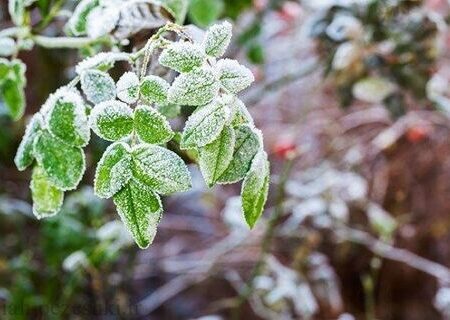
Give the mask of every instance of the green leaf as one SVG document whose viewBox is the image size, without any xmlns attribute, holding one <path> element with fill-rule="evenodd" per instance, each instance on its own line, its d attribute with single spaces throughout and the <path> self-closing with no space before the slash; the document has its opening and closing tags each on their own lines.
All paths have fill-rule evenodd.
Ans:
<svg viewBox="0 0 450 320">
<path fill-rule="evenodd" d="M 132 109 L 124 103 L 117 101 L 105 101 L 95 106 L 91 112 L 90 119 L 91 128 L 97 135 L 106 140 L 112 141 L 116 141 L 130 134 L 133 129 L 133 116 Z"/>
<path fill-rule="evenodd" d="M 134 115 L 134 127 L 139 138 L 144 142 L 152 144 L 162 144 L 167 142 L 171 140 L 174 135 L 174 133 L 165 117 L 152 107 L 142 105 L 137 107 L 136 107 Z"/>
<path fill-rule="evenodd" d="M 223 0 L 191 0 L 189 8 L 189 16 L 192 21 L 197 25 L 201 27 L 207 27 L 218 19 L 223 12 L 225 6 Z"/>
<path fill-rule="evenodd" d="M 125 72 L 117 82 L 117 97 L 124 102 L 131 104 L 136 102 L 139 97 L 139 89 L 140 85 L 138 76 L 133 72 Z"/>
<path fill-rule="evenodd" d="M 169 150 L 159 146 L 147 144 L 142 144 L 137 146 L 132 150 L 133 162 L 133 174 L 135 178 L 149 186 L 153 190 L 160 194 L 171 194 L 177 192 L 182 192 L 188 190 L 191 186 L 191 180 L 189 172 L 182 159 L 176 154 Z"/>
<path fill-rule="evenodd" d="M 219 78 L 222 86 L 230 92 L 235 94 L 241 91 L 249 86 L 254 81 L 254 77 L 252 73 L 249 69 L 244 66 L 239 64 L 236 60 L 226 59 L 218 60 L 217 67 L 219 70 Z"/>
<path fill-rule="evenodd" d="M 170 86 L 168 82 L 161 78 L 153 75 L 150 75 L 143 78 L 140 85 L 140 91 L 142 98 L 145 102 L 163 104 L 167 102 L 167 97 L 168 91 Z"/>
<path fill-rule="evenodd" d="M 206 58 L 206 56 L 200 45 L 194 44 L 187 42 L 174 42 L 164 49 L 159 58 L 159 63 L 162 65 L 177 71 L 181 73 L 188 72 L 197 67 L 201 67 Z"/>
<path fill-rule="evenodd" d="M 127 145 L 118 141 L 108 147 L 102 157 L 97 166 L 94 183 L 95 194 L 101 198 L 110 198 L 124 187 L 128 183 L 132 176 L 131 163 L 131 156 L 130 151 Z"/>
<path fill-rule="evenodd" d="M 69 29 L 73 35 L 78 36 L 85 35 L 87 30 L 86 31 L 87 23 L 87 17 L 92 10 L 99 5 L 99 0 L 82 0 L 77 6 L 74 11 L 68 22 Z"/>
<path fill-rule="evenodd" d="M 59 189 L 64 190 L 62 191 L 75 189 L 79 183 L 85 170 L 85 158 L 81 148 L 68 145 L 61 140 L 55 137 L 47 131 L 41 131 L 34 141 L 33 152 L 39 165 L 42 167 L 50 182 Z"/>
<path fill-rule="evenodd" d="M 25 97 L 23 88 L 23 84 L 17 80 L 8 78 L 2 82 L 0 89 L 0 98 L 4 103 L 10 115 L 13 120 L 17 120 L 21 118 L 24 113 L 25 107 Z"/>
<path fill-rule="evenodd" d="M 114 195 L 113 200 L 121 219 L 132 235 L 135 241 L 140 248 L 145 249 L 152 243 L 157 231 L 157 227 L 162 215 L 162 204 L 158 195 L 147 186 L 133 179 L 124 187 L 124 188 Z"/>
<path fill-rule="evenodd" d="M 168 92 L 168 99 L 170 103 L 193 106 L 197 106 L 204 105 L 212 101 L 213 98 L 218 94 L 220 85 L 216 75 L 210 68 L 203 67 L 195 69 L 193 71 L 179 75 L 174 81 Z"/>
<path fill-rule="evenodd" d="M 220 57 L 224 54 L 230 43 L 232 35 L 232 25 L 228 22 L 222 22 L 224 23 L 213 25 L 207 32 L 203 44 L 206 54 L 213 57 Z"/>
<path fill-rule="evenodd" d="M 175 20 L 176 23 L 182 25 L 185 19 L 188 7 L 189 1 L 190 0 L 162 0 L 162 6 L 172 15 Z"/>
<path fill-rule="evenodd" d="M 41 115 L 37 112 L 31 119 L 29 123 L 26 128 L 25 133 L 19 146 L 14 160 L 18 170 L 22 171 L 26 169 L 30 165 L 31 165 L 34 159 L 33 150 L 33 146 L 35 138 L 42 129 L 44 125 L 44 121 Z"/>
<path fill-rule="evenodd" d="M 207 145 L 213 141 L 218 137 L 231 113 L 230 108 L 226 105 L 222 99 L 217 99 L 211 103 L 196 110 L 188 119 L 183 132 L 180 147 L 183 149 L 193 149 Z"/>
<path fill-rule="evenodd" d="M 175 118 L 180 114 L 181 110 L 181 109 L 180 105 L 172 104 L 160 104 L 162 105 L 157 105 L 157 110 L 164 116 L 169 119 L 171 119 Z"/>
<path fill-rule="evenodd" d="M 243 182 L 241 194 L 242 200 L 242 206 L 246 222 L 252 228 L 261 215 L 263 211 L 267 198 L 270 180 L 270 172 L 269 163 L 267 159 L 267 155 L 264 151 L 260 151 L 254 158 L 250 169 Z"/>
<path fill-rule="evenodd" d="M 33 170 L 30 187 L 33 203 L 33 212 L 35 216 L 39 219 L 50 217 L 56 215 L 60 210 L 63 203 L 64 196 L 64 192 L 60 190 L 53 185 L 51 183 L 44 171 L 40 166 L 35 166 Z"/>
<path fill-rule="evenodd" d="M 245 177 L 251 165 L 253 159 L 256 154 L 261 148 L 261 136 L 250 127 L 245 125 L 236 128 L 236 142 L 233 154 L 233 159 L 228 167 L 218 180 L 218 183 L 226 184 L 227 183 L 234 183 L 239 181 Z"/>
<path fill-rule="evenodd" d="M 114 81 L 110 76 L 111 75 L 99 70 L 91 69 L 85 71 L 81 73 L 81 87 L 87 98 L 87 99 L 95 104 L 114 99 L 116 95 L 116 89 Z"/>
<path fill-rule="evenodd" d="M 56 99 L 53 105 L 48 112 L 47 120 L 48 122 L 48 128 L 51 133 L 66 143 L 70 145 L 83 147 L 88 144 L 90 137 L 90 130 L 83 100 L 76 92 L 67 90 Z"/>
<path fill-rule="evenodd" d="M 8 0 L 8 10 L 11 17 L 11 19 L 14 23 L 15 25 L 19 26 L 23 25 L 24 21 L 25 5 L 25 0 Z"/>
<path fill-rule="evenodd" d="M 199 166 L 207 184 L 211 187 L 225 171 L 228 167 L 233 157 L 234 148 L 236 140 L 235 132 L 231 127 L 227 126 L 223 130 L 218 138 L 211 143 L 200 149 L 199 156 Z"/>
<path fill-rule="evenodd" d="M 233 111 L 231 112 L 233 113 L 232 126 L 234 127 L 245 124 L 249 125 L 250 127 L 254 127 L 254 123 L 253 119 L 245 105 L 242 101 L 236 98 L 234 98 L 234 102 L 232 104 Z"/>
</svg>

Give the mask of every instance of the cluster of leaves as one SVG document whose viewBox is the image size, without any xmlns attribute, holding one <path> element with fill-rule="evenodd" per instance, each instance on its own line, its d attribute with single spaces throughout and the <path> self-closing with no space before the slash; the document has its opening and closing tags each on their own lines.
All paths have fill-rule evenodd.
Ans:
<svg viewBox="0 0 450 320">
<path fill-rule="evenodd" d="M 426 98 L 426 86 L 432 74 L 436 61 L 436 43 L 437 27 L 435 22 L 431 20 L 426 13 L 420 10 L 421 1 L 400 0 L 392 1 L 372 0 L 374 1 L 351 1 L 345 4 L 338 2 L 318 12 L 311 27 L 311 33 L 318 41 L 318 48 L 322 59 L 326 65 L 326 74 L 331 77 L 336 83 L 343 107 L 350 105 L 354 98 L 372 103 L 379 103 L 383 102 L 394 117 L 398 117 L 404 113 L 406 105 L 405 96 L 410 94 L 417 98 Z"/>
<path fill-rule="evenodd" d="M 246 221 L 252 227 L 262 213 L 269 187 L 269 166 L 260 131 L 254 127 L 253 121 L 244 104 L 235 95 L 254 81 L 251 71 L 234 60 L 220 58 L 225 52 L 231 40 L 231 24 L 225 22 L 214 26 L 207 31 L 202 43 L 195 43 L 185 37 L 181 26 L 167 24 L 138 53 L 101 53 L 79 63 L 76 69 L 78 76 L 70 85 L 61 88 L 51 95 L 38 113 L 32 117 L 14 160 L 19 170 L 33 166 L 31 186 L 34 214 L 39 218 L 53 216 L 60 211 L 65 191 L 76 189 L 86 168 L 83 148 L 89 143 L 91 130 L 100 137 L 112 142 L 97 165 L 94 186 L 96 194 L 102 198 L 112 198 L 122 220 L 140 248 L 146 248 L 151 244 L 163 211 L 160 195 L 167 195 L 188 190 L 192 184 L 187 167 L 179 155 L 165 147 L 169 141 L 179 144 L 179 148 L 194 155 L 208 185 L 234 183 L 242 180 L 242 205 Z M 195 110 L 187 120 L 183 132 L 174 132 L 164 114 L 159 111 L 171 105 L 195 106 Z M 171 83 L 155 75 L 147 74 L 146 62 L 157 46 L 163 49 L 159 57 L 159 64 L 180 73 Z M 143 71 L 139 75 L 132 71 L 124 73 L 116 83 L 108 72 L 118 60 L 128 61 L 135 71 L 139 66 Z M 168 30 L 177 32 L 182 38 L 174 43 L 162 36 Z M 75 87 L 79 79 L 82 94 Z"/>
</svg>

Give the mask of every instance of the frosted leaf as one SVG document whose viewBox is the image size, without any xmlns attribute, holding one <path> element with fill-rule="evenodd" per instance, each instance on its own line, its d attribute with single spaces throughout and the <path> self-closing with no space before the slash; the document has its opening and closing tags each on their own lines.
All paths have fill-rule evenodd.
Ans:
<svg viewBox="0 0 450 320">
<path fill-rule="evenodd" d="M 50 182 L 59 189 L 64 190 L 62 191 L 75 189 L 79 183 L 85 170 L 85 158 L 81 148 L 68 145 L 61 140 L 53 136 L 47 131 L 43 131 L 36 137 L 33 148 L 33 152 L 39 165 L 42 167 Z"/>
<path fill-rule="evenodd" d="M 31 119 L 29 123 L 26 128 L 25 133 L 19 146 L 14 160 L 18 170 L 22 171 L 26 169 L 33 162 L 34 158 L 33 151 L 33 147 L 34 141 L 37 135 L 42 129 L 43 125 L 44 125 L 42 116 L 39 114 L 35 114 Z"/>
<path fill-rule="evenodd" d="M 232 35 L 232 25 L 228 22 L 222 22 L 224 23 L 214 25 L 207 30 L 203 44 L 205 51 L 209 56 L 218 57 L 222 56 L 225 52 L 230 43 Z"/>
<path fill-rule="evenodd" d="M 125 53 L 115 52 L 101 52 L 91 57 L 89 57 L 78 63 L 75 69 L 77 74 L 80 75 L 85 71 L 91 69 L 98 69 L 104 71 L 106 71 L 113 67 L 114 63 L 118 61 L 130 61 L 129 55 Z"/>
<path fill-rule="evenodd" d="M 39 219 L 53 216 L 59 212 L 63 203 L 64 193 L 53 185 L 51 183 L 45 174 L 44 170 L 39 166 L 35 166 L 33 170 L 30 186 L 33 203 L 33 214 Z"/>
<path fill-rule="evenodd" d="M 227 90 L 232 93 L 237 93 L 248 87 L 254 80 L 254 76 L 250 70 L 244 66 L 238 63 L 238 61 L 229 59 L 218 60 L 217 67 L 219 70 L 219 78 L 222 85 Z"/>
<path fill-rule="evenodd" d="M 234 183 L 244 178 L 250 168 L 252 160 L 256 154 L 261 148 L 261 136 L 253 129 L 247 125 L 244 125 L 236 128 L 236 141 L 232 161 L 228 167 L 218 180 L 218 183 Z"/>
<path fill-rule="evenodd" d="M 254 123 L 253 119 L 244 103 L 240 100 L 236 98 L 235 99 L 233 103 L 232 102 L 233 114 L 232 125 L 233 127 L 245 124 L 249 125 L 250 127 L 254 127 Z"/>
<path fill-rule="evenodd" d="M 135 73 L 131 72 L 125 72 L 118 81 L 116 87 L 117 85 L 117 97 L 124 102 L 131 104 L 136 102 L 139 96 L 139 78 Z"/>
<path fill-rule="evenodd" d="M 15 25 L 19 26 L 23 25 L 24 21 L 25 5 L 26 7 L 25 0 L 8 0 L 8 9 L 11 19 L 14 23 Z"/>
<path fill-rule="evenodd" d="M 152 243 L 157 231 L 157 227 L 162 215 L 162 204 L 159 196 L 147 186 L 133 179 L 113 197 L 114 204 L 116 205 L 119 216 L 133 237 L 138 246 L 143 249 L 147 248 Z"/>
<path fill-rule="evenodd" d="M 91 112 L 90 117 L 90 124 L 92 129 L 97 135 L 106 140 L 115 141 L 120 139 L 130 134 L 133 129 L 133 122 L 132 109 L 124 103 L 112 100 L 103 102 L 95 106 Z"/>
<path fill-rule="evenodd" d="M 133 173 L 135 178 L 149 186 L 153 190 L 160 194 L 171 194 L 177 192 L 182 192 L 188 190 L 191 186 L 191 180 L 189 172 L 182 159 L 176 154 L 169 150 L 159 146 L 147 144 L 142 144 L 137 146 L 132 150 L 133 158 Z"/>
<path fill-rule="evenodd" d="M 7 37 L 4 37 L 0 38 L 0 56 L 9 56 L 13 55 L 16 51 L 16 45 L 15 41 L 11 38 Z"/>
<path fill-rule="evenodd" d="M 212 142 L 218 137 L 231 113 L 230 109 L 220 98 L 211 103 L 196 110 L 187 120 L 182 136 L 180 146 L 183 149 L 195 149 L 198 147 L 202 147 Z"/>
<path fill-rule="evenodd" d="M 134 114 L 134 127 L 139 138 L 144 142 L 152 144 L 162 144 L 167 142 L 171 140 L 174 135 L 174 133 L 171 128 L 170 125 L 163 115 L 162 115 L 156 110 L 148 106 L 142 105 L 136 108 Z"/>
<path fill-rule="evenodd" d="M 243 210 L 245 219 L 250 228 L 252 228 L 261 215 L 263 211 L 267 198 L 269 188 L 270 176 L 269 162 L 268 161 L 266 152 L 262 151 L 257 153 L 252 162 L 251 168 L 244 179 L 241 192 Z"/>
<path fill-rule="evenodd" d="M 111 145 L 107 148 L 97 166 L 95 175 L 94 186 L 95 194 L 101 198 L 110 198 L 124 187 L 128 183 L 132 176 L 131 165 L 131 155 L 128 146 L 123 143 L 119 142 Z"/>
<path fill-rule="evenodd" d="M 363 101 L 373 103 L 381 103 L 385 99 L 395 92 L 396 88 L 395 84 L 392 83 L 386 79 L 379 77 L 367 77 L 357 82 L 353 87 L 352 92 L 354 97 Z"/>
<path fill-rule="evenodd" d="M 142 99 L 146 102 L 151 103 L 156 103 L 163 104 L 167 102 L 167 96 L 170 85 L 167 81 L 157 76 L 151 75 L 144 77 L 141 82 L 140 87 L 140 91 Z"/>
<path fill-rule="evenodd" d="M 117 24 L 119 20 L 120 16 L 120 12 L 119 7 L 115 6 L 109 6 L 105 8 L 99 7 L 95 7 L 87 16 L 87 23 L 86 30 L 89 37 L 94 38 L 98 38 L 103 36 L 113 31 Z"/>
<path fill-rule="evenodd" d="M 194 44 L 187 42 L 176 42 L 169 45 L 161 54 L 159 58 L 159 63 L 164 66 L 168 67 L 181 73 L 188 72 L 197 67 L 201 67 L 206 58 L 206 56 L 200 45 Z"/>
<path fill-rule="evenodd" d="M 87 99 L 95 104 L 105 101 L 111 100 L 115 98 L 116 94 L 116 89 L 114 81 L 108 74 L 99 70 L 87 70 L 81 73 L 81 87 L 87 98 Z"/>
<path fill-rule="evenodd" d="M 179 75 L 174 81 L 168 92 L 168 99 L 171 103 L 183 105 L 198 106 L 208 104 L 218 93 L 220 84 L 215 73 L 209 68 L 197 68 L 190 72 Z"/>
<path fill-rule="evenodd" d="M 79 94 L 74 91 L 66 90 L 68 91 L 59 91 L 65 93 L 59 96 L 52 107 L 51 106 L 47 118 L 48 130 L 54 135 L 68 144 L 75 146 L 84 146 L 88 144 L 90 137 L 90 130 L 83 100 L 79 95 Z"/>
<path fill-rule="evenodd" d="M 176 24 L 183 24 L 189 5 L 189 0 L 162 0 L 161 5 L 172 15 L 175 20 Z"/>
<path fill-rule="evenodd" d="M 25 73 L 26 66 L 19 60 L 8 61 L 4 59 L 1 59 L 0 70 L 3 76 L 0 80 L 0 99 L 3 102 L 6 109 L 13 120 L 17 120 L 21 118 L 25 109 L 25 100 L 24 87 L 26 82 Z"/>
<path fill-rule="evenodd" d="M 236 139 L 235 133 L 232 128 L 227 126 L 222 131 L 219 137 L 211 143 L 199 150 L 199 164 L 201 171 L 208 186 L 212 186 L 228 167 L 233 157 L 234 148 Z"/>
<path fill-rule="evenodd" d="M 77 6 L 74 11 L 68 22 L 69 29 L 73 35 L 78 36 L 86 34 L 87 24 L 87 17 L 92 10 L 99 5 L 99 0 L 82 0 Z"/>
</svg>

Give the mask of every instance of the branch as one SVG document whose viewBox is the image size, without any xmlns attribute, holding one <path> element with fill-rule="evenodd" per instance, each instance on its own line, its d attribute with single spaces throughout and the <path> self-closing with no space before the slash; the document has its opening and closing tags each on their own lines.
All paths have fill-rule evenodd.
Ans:
<svg viewBox="0 0 450 320">
<path fill-rule="evenodd" d="M 89 45 L 101 43 L 110 44 L 112 40 L 108 37 L 105 37 L 94 39 L 86 37 L 50 37 L 35 35 L 30 38 L 37 44 L 42 47 L 55 49 L 60 48 L 78 49 Z"/>
</svg>

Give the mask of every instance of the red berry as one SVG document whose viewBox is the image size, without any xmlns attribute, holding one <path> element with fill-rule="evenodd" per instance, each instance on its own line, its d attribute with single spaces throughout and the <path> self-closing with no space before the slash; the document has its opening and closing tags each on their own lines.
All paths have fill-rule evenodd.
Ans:
<svg viewBox="0 0 450 320">
<path fill-rule="evenodd" d="M 297 150 L 297 146 L 291 141 L 282 141 L 277 143 L 276 143 L 274 147 L 273 148 L 273 152 L 279 157 L 285 159 L 290 157 L 294 154 L 295 154 Z"/>
<path fill-rule="evenodd" d="M 409 142 L 413 143 L 417 143 L 423 141 L 429 134 L 429 130 L 427 127 L 423 126 L 415 126 L 409 128 L 406 133 L 406 137 Z"/>
</svg>

